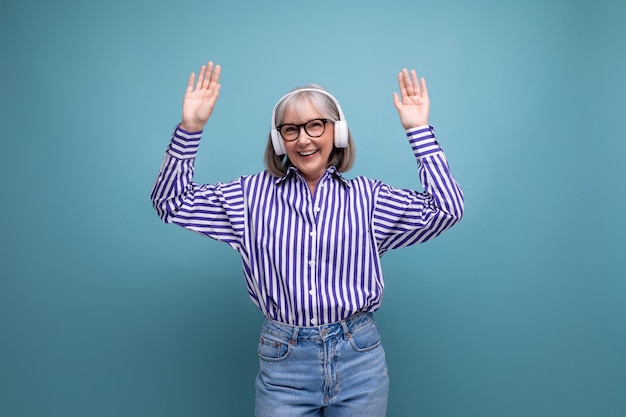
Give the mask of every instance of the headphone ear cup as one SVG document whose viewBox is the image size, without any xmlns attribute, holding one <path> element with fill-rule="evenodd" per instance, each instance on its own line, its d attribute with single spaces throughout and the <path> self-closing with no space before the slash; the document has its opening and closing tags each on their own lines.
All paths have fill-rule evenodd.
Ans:
<svg viewBox="0 0 626 417">
<path fill-rule="evenodd" d="M 335 122 L 334 144 L 338 148 L 347 148 L 348 144 L 349 135 L 347 123 L 345 120 L 340 120 Z"/>
<path fill-rule="evenodd" d="M 280 134 L 277 129 L 273 128 L 270 133 L 273 147 L 276 154 L 279 156 L 286 154 L 286 150 L 282 139 L 280 136 Z"/>
</svg>

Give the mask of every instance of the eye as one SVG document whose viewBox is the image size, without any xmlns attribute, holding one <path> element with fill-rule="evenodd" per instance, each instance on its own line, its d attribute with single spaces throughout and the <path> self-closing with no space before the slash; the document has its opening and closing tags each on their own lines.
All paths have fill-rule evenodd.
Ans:
<svg viewBox="0 0 626 417">
<path fill-rule="evenodd" d="M 294 125 L 285 125 L 281 128 L 281 132 L 284 134 L 294 134 L 298 132 L 298 127 Z"/>
<path fill-rule="evenodd" d="M 307 127 L 310 129 L 321 129 L 323 126 L 324 125 L 322 121 L 320 120 L 314 120 L 309 122 Z"/>
</svg>

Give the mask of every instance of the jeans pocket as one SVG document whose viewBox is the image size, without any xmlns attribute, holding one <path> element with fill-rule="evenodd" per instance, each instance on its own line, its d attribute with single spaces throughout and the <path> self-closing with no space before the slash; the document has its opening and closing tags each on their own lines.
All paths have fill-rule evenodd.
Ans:
<svg viewBox="0 0 626 417">
<path fill-rule="evenodd" d="M 370 351 L 380 346 L 381 344 L 381 337 L 377 325 L 374 323 L 369 323 L 366 325 L 358 328 L 351 331 L 350 344 L 354 350 L 361 353 Z"/>
<path fill-rule="evenodd" d="M 259 358 L 266 361 L 280 361 L 287 358 L 291 350 L 291 346 L 288 341 L 283 340 L 271 334 L 264 332 L 259 339 L 258 352 Z"/>
</svg>

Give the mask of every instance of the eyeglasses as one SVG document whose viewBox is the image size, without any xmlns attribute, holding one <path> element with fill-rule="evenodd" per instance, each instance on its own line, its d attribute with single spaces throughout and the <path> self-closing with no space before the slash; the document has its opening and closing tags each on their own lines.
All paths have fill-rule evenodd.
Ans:
<svg viewBox="0 0 626 417">
<path fill-rule="evenodd" d="M 285 141 L 294 141 L 298 139 L 300 134 L 301 129 L 303 126 L 307 135 L 313 138 L 321 137 L 325 131 L 325 127 L 326 123 L 332 121 L 329 119 L 314 119 L 302 124 L 283 124 L 276 127 Z"/>
</svg>

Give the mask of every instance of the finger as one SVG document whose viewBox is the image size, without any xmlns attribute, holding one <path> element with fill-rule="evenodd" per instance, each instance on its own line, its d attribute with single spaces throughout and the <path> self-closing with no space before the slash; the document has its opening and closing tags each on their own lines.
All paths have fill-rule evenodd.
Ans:
<svg viewBox="0 0 626 417">
<path fill-rule="evenodd" d="M 186 91 L 189 93 L 193 91 L 194 84 L 195 78 L 195 73 L 192 72 L 189 77 L 187 86 Z"/>
<path fill-rule="evenodd" d="M 428 92 L 425 78 L 423 76 L 420 81 L 421 91 L 422 93 L 422 97 L 424 97 L 428 98 Z"/>
<path fill-rule="evenodd" d="M 409 77 L 409 73 L 407 69 L 405 69 L 407 68 L 403 69 L 403 75 L 405 86 L 406 84 L 407 93 L 409 96 L 413 96 L 416 94 L 415 91 L 414 86 L 411 81 Z"/>
<path fill-rule="evenodd" d="M 393 95 L 393 103 L 397 110 L 400 110 L 400 108 L 402 104 L 402 102 L 400 98 L 396 92 L 394 92 Z"/>
<path fill-rule="evenodd" d="M 400 91 L 400 95 L 402 98 L 403 100 L 407 95 L 407 91 L 406 86 L 404 80 L 404 74 L 401 70 L 398 75 L 398 82 Z"/>
<path fill-rule="evenodd" d="M 415 70 L 411 70 L 411 83 L 414 87 L 415 96 L 416 95 L 421 96 L 421 93 L 420 84 L 418 81 L 417 75 Z"/>
<path fill-rule="evenodd" d="M 209 96 L 208 101 L 208 102 L 212 108 L 213 107 L 218 99 L 219 93 L 221 86 L 222 85 L 218 84 L 216 86 L 212 88 L 212 94 Z"/>
<path fill-rule="evenodd" d="M 210 88 L 213 89 L 215 85 L 219 84 L 219 80 L 221 73 L 221 67 L 220 65 L 216 65 L 213 70 L 211 77 L 210 84 Z"/>
<path fill-rule="evenodd" d="M 209 88 L 209 87 L 214 66 L 214 63 L 211 61 L 209 61 L 206 66 L 205 74 L 203 79 L 202 88 L 205 89 Z"/>
<path fill-rule="evenodd" d="M 201 89 L 205 79 L 206 66 L 202 65 L 204 66 L 201 66 L 198 77 L 196 87 L 196 89 Z"/>
</svg>

